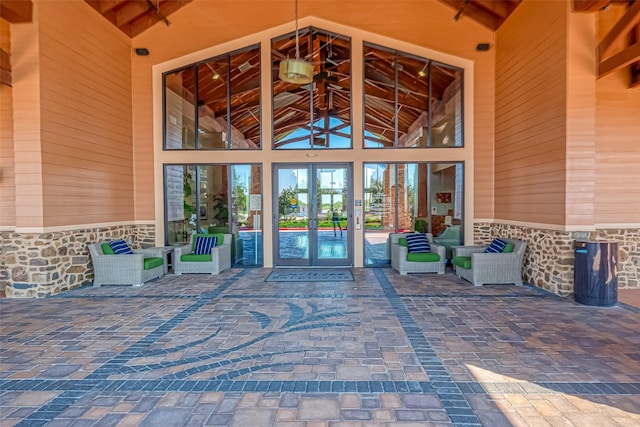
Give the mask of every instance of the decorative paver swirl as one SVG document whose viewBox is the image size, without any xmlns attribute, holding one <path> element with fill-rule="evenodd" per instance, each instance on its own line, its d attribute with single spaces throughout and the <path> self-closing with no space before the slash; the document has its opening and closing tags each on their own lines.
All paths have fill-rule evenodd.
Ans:
<svg viewBox="0 0 640 427">
<path fill-rule="evenodd" d="M 491 286 L 475 288 L 451 275 L 418 274 L 401 277 L 390 269 L 352 269 L 354 281 L 299 282 L 265 282 L 269 269 L 233 269 L 218 276 L 199 275 L 167 276 L 139 288 L 121 287 L 82 288 L 42 300 L 0 300 L 0 426 L 75 425 L 218 426 L 493 426 L 554 424 L 607 426 L 640 424 L 640 333 L 639 311 L 623 305 L 610 308 L 588 307 L 529 287 Z"/>
</svg>

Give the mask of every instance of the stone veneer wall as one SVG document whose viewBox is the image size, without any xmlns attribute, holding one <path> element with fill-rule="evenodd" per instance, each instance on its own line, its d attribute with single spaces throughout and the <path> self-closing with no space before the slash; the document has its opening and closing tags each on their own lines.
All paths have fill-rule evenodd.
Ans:
<svg viewBox="0 0 640 427">
<path fill-rule="evenodd" d="M 7 297 L 43 297 L 57 294 L 63 291 L 76 288 L 92 282 L 93 270 L 88 249 L 89 243 L 118 239 L 126 239 L 133 248 L 155 247 L 155 226 L 150 224 L 138 225 L 132 224 L 97 228 L 44 233 L 28 233 L 0 232 L 2 243 L 0 247 L 0 296 L 3 290 Z"/>
<path fill-rule="evenodd" d="M 618 241 L 618 288 L 640 288 L 640 229 L 600 230 L 593 232 L 569 232 L 540 229 L 497 223 L 475 223 L 474 228 L 474 242 L 479 245 L 488 244 L 495 237 L 504 237 L 524 240 L 528 243 L 525 255 L 523 276 L 525 281 L 533 285 L 562 296 L 573 294 L 574 253 L 573 246 L 575 240 Z"/>
</svg>

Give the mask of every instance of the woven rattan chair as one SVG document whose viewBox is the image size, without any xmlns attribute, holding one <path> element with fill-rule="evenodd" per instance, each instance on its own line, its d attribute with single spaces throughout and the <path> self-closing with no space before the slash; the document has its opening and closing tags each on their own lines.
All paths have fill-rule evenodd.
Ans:
<svg viewBox="0 0 640 427">
<path fill-rule="evenodd" d="M 456 275 L 470 282 L 475 286 L 481 286 L 484 284 L 514 284 L 519 286 L 523 286 L 522 273 L 522 266 L 527 244 L 525 241 L 514 239 L 500 238 L 505 242 L 514 244 L 512 253 L 485 253 L 486 246 L 453 246 L 454 264 Z M 464 264 L 464 261 L 470 261 L 467 268 L 458 264 Z M 465 257 L 470 258 L 467 260 L 457 257 Z"/>
<path fill-rule="evenodd" d="M 118 255 L 105 255 L 101 246 L 109 242 L 101 242 L 88 245 L 94 269 L 94 280 L 93 284 L 96 288 L 102 285 L 133 285 L 134 287 L 141 286 L 146 282 L 164 275 L 164 263 L 162 250 L 158 248 L 137 249 L 133 250 L 134 254 Z M 148 266 L 151 262 L 154 266 L 145 270 L 145 259 Z"/>
<path fill-rule="evenodd" d="M 231 267 L 231 246 L 232 238 L 231 234 L 195 234 L 191 236 L 190 243 L 186 245 L 175 247 L 173 267 L 175 275 L 180 275 L 184 273 L 205 273 L 215 275 Z M 223 243 L 211 249 L 211 260 L 195 260 L 199 256 L 193 257 L 188 255 L 192 255 L 194 241 L 197 236 L 211 236 L 215 235 L 218 239 L 223 237 Z M 196 258 L 191 260 L 188 258 Z"/>
<path fill-rule="evenodd" d="M 446 256 L 446 250 L 445 246 L 433 243 L 433 237 L 431 233 L 426 233 L 428 239 L 430 243 L 432 253 L 438 254 L 440 260 L 436 261 L 407 261 L 408 248 L 399 244 L 399 239 L 407 234 L 399 233 L 391 233 L 389 237 L 391 245 L 391 266 L 402 275 L 409 273 L 425 273 L 434 272 L 440 274 L 445 274 Z"/>
</svg>

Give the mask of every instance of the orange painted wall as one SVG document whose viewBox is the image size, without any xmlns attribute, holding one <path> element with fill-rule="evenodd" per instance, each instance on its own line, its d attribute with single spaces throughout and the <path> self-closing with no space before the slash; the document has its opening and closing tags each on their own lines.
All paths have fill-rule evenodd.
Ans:
<svg viewBox="0 0 640 427">
<path fill-rule="evenodd" d="M 493 32 L 464 17 L 458 23 L 451 22 L 456 10 L 435 1 L 416 2 L 360 1 L 343 2 L 339 1 L 302 0 L 299 4 L 299 17 L 313 16 L 366 31 L 474 60 L 475 64 L 475 127 L 474 132 L 476 160 L 476 181 L 475 216 L 485 218 L 492 216 L 493 179 L 494 51 L 478 52 L 474 49 L 478 43 L 493 43 Z M 136 172 L 136 219 L 154 218 L 153 194 L 142 192 L 153 185 L 151 173 L 153 145 L 151 107 L 152 103 L 151 66 L 175 58 L 294 21 L 294 3 L 263 1 L 219 2 L 196 0 L 170 16 L 171 27 L 158 23 L 134 39 L 133 46 L 149 48 L 151 54 L 147 57 L 133 57 L 134 145 Z M 260 161 L 259 153 L 251 155 L 246 161 Z"/>
<path fill-rule="evenodd" d="M 11 87 L 3 84 L 0 87 L 0 229 L 5 228 L 11 228 L 15 226 L 15 176 L 14 153 L 13 130 L 13 96 Z M 10 35 L 10 24 L 3 19 L 0 19 L 0 48 L 9 54 L 11 52 Z"/>
<path fill-rule="evenodd" d="M 36 3 L 38 11 L 38 30 L 40 87 L 42 192 L 45 227 L 125 221 L 132 221 L 134 217 L 131 87 L 131 57 L 130 40 L 116 28 L 83 2 L 57 2 L 41 1 Z"/>
<path fill-rule="evenodd" d="M 605 225 L 626 224 L 634 224 L 640 227 L 640 87 L 629 89 L 630 74 L 628 68 L 624 68 L 596 81 L 596 152 L 595 213 L 596 223 Z M 624 13 L 624 6 L 610 7 L 606 12 L 599 12 L 597 16 L 598 41 L 602 39 Z M 614 53 L 624 48 L 623 42 L 615 46 Z"/>
<path fill-rule="evenodd" d="M 15 176 L 14 153 L 13 131 L 12 88 L 5 85 L 0 85 L 0 228 L 10 228 L 15 226 Z"/>
<path fill-rule="evenodd" d="M 497 32 L 496 75 L 495 174 L 495 219 L 560 225 L 565 224 L 566 125 L 566 107 L 567 82 L 566 76 L 567 20 L 568 2 L 524 0 Z"/>
</svg>

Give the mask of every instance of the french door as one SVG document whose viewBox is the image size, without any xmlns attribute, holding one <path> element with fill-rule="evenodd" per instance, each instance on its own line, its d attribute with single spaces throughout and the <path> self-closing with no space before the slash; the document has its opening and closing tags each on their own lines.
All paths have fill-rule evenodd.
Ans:
<svg viewBox="0 0 640 427">
<path fill-rule="evenodd" d="M 306 163 L 288 164 L 273 164 L 273 184 L 274 266 L 353 266 L 352 207 L 352 165 L 344 163 Z"/>
</svg>

